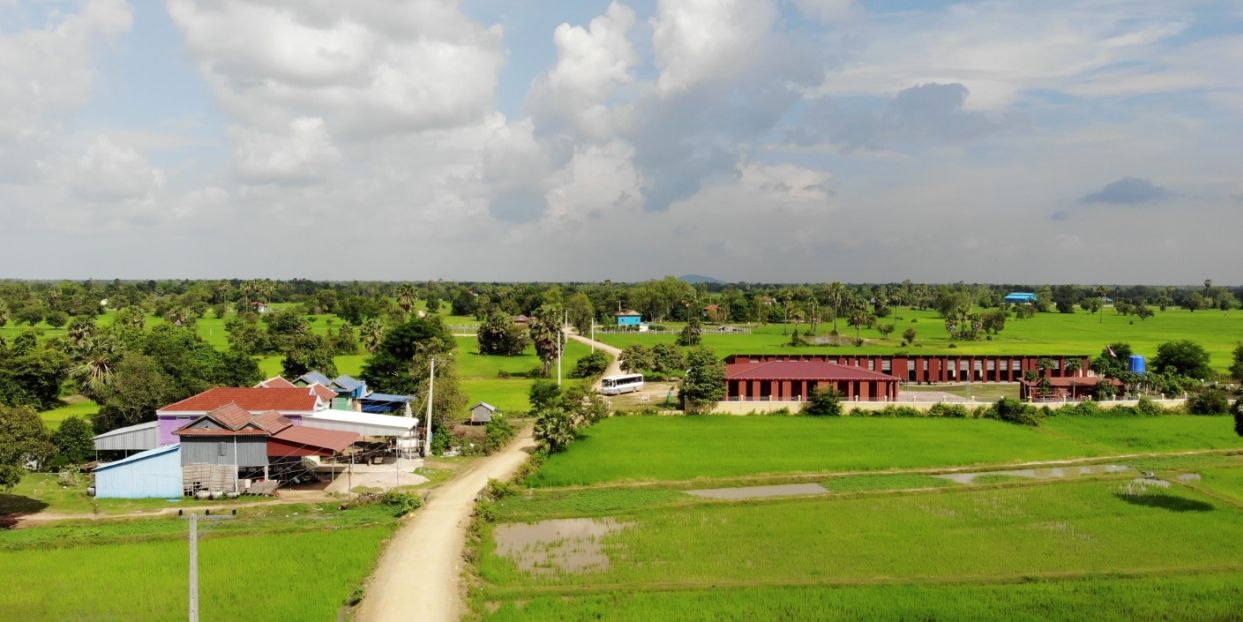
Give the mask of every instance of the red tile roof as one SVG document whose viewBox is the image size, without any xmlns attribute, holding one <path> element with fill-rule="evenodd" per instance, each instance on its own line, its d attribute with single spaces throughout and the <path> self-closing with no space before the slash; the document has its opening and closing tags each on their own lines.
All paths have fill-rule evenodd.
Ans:
<svg viewBox="0 0 1243 622">
<path fill-rule="evenodd" d="M 292 421 L 275 411 L 252 414 L 234 403 L 229 403 L 191 421 L 174 432 L 175 435 L 182 436 L 228 437 L 233 436 L 266 436 L 275 434 L 293 425 Z M 192 427 L 200 422 L 208 419 L 214 421 L 224 428 L 200 428 Z"/>
<path fill-rule="evenodd" d="M 238 430 L 251 421 L 251 413 L 233 402 L 231 402 L 209 412 L 206 416 L 211 418 L 226 427 L 233 430 Z"/>
<path fill-rule="evenodd" d="M 157 412 L 208 412 L 232 402 L 250 412 L 273 410 L 284 412 L 305 412 L 314 410 L 317 399 L 307 388 L 248 388 L 218 387 L 163 407 Z"/>
<path fill-rule="evenodd" d="M 257 386 L 259 388 L 297 388 L 297 386 L 288 380 L 280 376 L 276 376 L 260 382 Z"/>
<path fill-rule="evenodd" d="M 822 361 L 767 361 L 763 362 L 747 362 L 731 363 L 726 365 L 726 378 L 742 380 L 825 380 L 900 381 L 895 376 L 854 366 L 841 365 Z"/>
<path fill-rule="evenodd" d="M 309 389 L 323 400 L 330 403 L 337 395 L 335 391 L 317 382 L 307 386 Z"/>
</svg>

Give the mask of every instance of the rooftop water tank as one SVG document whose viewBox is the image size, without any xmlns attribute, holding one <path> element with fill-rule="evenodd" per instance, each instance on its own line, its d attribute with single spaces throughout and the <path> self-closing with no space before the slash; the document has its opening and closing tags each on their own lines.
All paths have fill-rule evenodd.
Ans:
<svg viewBox="0 0 1243 622">
<path fill-rule="evenodd" d="M 1146 371 L 1146 361 L 1144 355 L 1131 355 L 1129 359 L 1128 370 L 1131 372 L 1138 374 L 1144 374 Z"/>
</svg>

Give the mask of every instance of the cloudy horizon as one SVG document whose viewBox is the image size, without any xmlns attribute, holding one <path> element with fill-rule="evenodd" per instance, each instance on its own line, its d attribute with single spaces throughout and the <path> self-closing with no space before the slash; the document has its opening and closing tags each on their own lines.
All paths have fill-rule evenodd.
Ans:
<svg viewBox="0 0 1243 622">
<path fill-rule="evenodd" d="M 1240 284 L 1233 268 L 1243 256 L 1234 238 L 1243 213 L 1243 1 L 875 2 L 849 0 L 419 1 L 155 3 L 0 0 L 0 218 L 5 223 L 0 278 L 306 278 L 332 280 L 631 281 L 690 273 L 746 282 L 915 282 Z"/>
</svg>

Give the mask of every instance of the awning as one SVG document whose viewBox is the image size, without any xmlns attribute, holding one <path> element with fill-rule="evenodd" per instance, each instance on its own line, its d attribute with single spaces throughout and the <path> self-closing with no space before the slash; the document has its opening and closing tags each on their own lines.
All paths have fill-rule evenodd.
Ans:
<svg viewBox="0 0 1243 622">
<path fill-rule="evenodd" d="M 302 426 L 291 426 L 268 438 L 267 452 L 270 457 L 301 456 L 329 456 L 341 452 L 360 438 L 358 433 L 320 429 Z"/>
<path fill-rule="evenodd" d="M 325 410 L 303 417 L 301 426 L 321 429 L 353 432 L 363 436 L 386 437 L 395 437 L 399 438 L 412 436 L 419 422 L 418 418 L 391 415 L 363 413 L 339 410 Z"/>
</svg>

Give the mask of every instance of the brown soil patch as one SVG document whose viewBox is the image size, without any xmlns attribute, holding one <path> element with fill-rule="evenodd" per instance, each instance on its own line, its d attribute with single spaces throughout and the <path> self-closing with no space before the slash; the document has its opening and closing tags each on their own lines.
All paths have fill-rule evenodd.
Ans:
<svg viewBox="0 0 1243 622">
<path fill-rule="evenodd" d="M 572 573 L 607 570 L 610 560 L 604 552 L 602 541 L 604 536 L 618 531 L 628 525 L 612 519 L 575 518 L 548 520 L 530 524 L 514 523 L 499 525 L 494 532 L 498 554 L 512 559 L 522 570 L 541 574 Z"/>
</svg>

